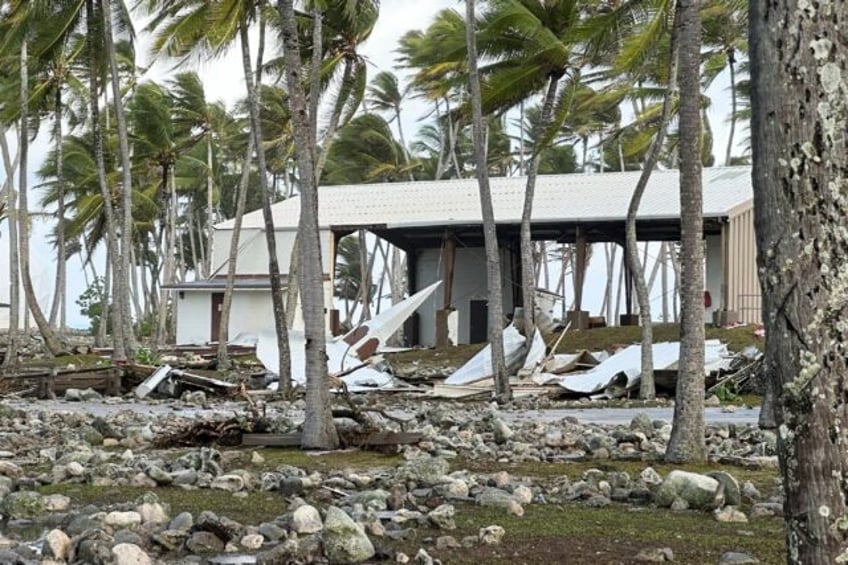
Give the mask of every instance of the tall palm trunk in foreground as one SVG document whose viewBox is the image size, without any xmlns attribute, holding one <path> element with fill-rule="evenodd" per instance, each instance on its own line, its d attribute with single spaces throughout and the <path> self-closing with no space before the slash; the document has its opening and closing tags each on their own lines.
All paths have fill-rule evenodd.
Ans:
<svg viewBox="0 0 848 565">
<path fill-rule="evenodd" d="M 466 40 L 468 48 L 469 79 L 471 96 L 473 140 L 476 171 L 480 195 L 487 269 L 489 340 L 491 346 L 496 398 L 501 403 L 509 401 L 512 396 L 505 365 L 503 341 L 503 307 L 501 273 L 496 228 L 487 168 L 486 149 L 475 35 L 475 0 L 466 0 Z"/>
<path fill-rule="evenodd" d="M 790 565 L 842 563 L 848 553 L 846 537 L 848 460 L 845 455 L 848 444 L 848 369 L 845 348 L 848 342 L 845 255 L 848 239 L 844 226 L 848 191 L 848 103 L 845 94 L 848 89 L 844 65 L 845 30 L 848 25 L 848 5 L 833 2 L 815 9 L 792 0 L 750 2 L 752 145 L 755 225 L 765 328 L 765 374 L 777 396 L 778 452 L 783 484 L 787 561 Z"/>
<path fill-rule="evenodd" d="M 265 233 L 269 262 L 269 276 L 278 349 L 279 389 L 284 395 L 288 395 L 291 388 L 291 360 L 283 299 L 283 291 L 277 253 L 276 237 L 271 206 L 272 194 L 267 179 L 267 171 L 259 111 L 259 101 L 256 87 L 261 84 L 261 63 L 257 68 L 255 78 L 251 66 L 247 21 L 242 21 L 239 27 L 244 77 L 247 89 L 251 128 L 259 171 L 259 177 L 262 194 L 262 208 L 265 227 Z M 264 42 L 264 20 L 260 24 L 260 52 Z"/>
<path fill-rule="evenodd" d="M 704 286 L 703 261 L 703 211 L 701 145 L 700 47 L 701 41 L 700 0 L 680 0 L 678 4 L 679 71 L 680 75 L 680 142 L 681 260 L 681 333 L 680 354 L 672 435 L 666 451 L 666 459 L 671 462 L 697 462 L 705 459 L 704 388 L 704 341 L 705 337 L 703 292 Z"/>
<path fill-rule="evenodd" d="M 299 268 L 300 290 L 305 332 L 306 378 L 307 382 L 306 401 L 306 411 L 301 443 L 305 449 L 331 449 L 339 446 L 339 437 L 332 418 L 330 403 L 324 317 L 324 283 L 321 262 L 320 237 L 318 222 L 318 194 L 316 178 L 315 145 L 310 143 L 310 118 L 301 80 L 300 52 L 292 0 L 279 0 L 278 7 L 281 16 L 286 83 L 289 91 L 289 105 L 300 177 L 300 220 L 299 224 L 300 242 L 299 250 L 300 262 Z"/>
</svg>

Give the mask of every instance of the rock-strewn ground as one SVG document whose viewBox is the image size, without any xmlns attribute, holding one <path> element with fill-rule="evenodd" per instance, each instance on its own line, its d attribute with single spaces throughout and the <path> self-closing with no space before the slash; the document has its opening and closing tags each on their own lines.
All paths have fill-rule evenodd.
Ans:
<svg viewBox="0 0 848 565">
<path fill-rule="evenodd" d="M 463 404 L 394 398 L 384 407 L 412 418 L 406 429 L 424 433 L 424 441 L 389 455 L 352 450 L 327 454 L 307 454 L 294 450 L 204 447 L 156 449 L 153 442 L 167 433 L 188 426 L 199 417 L 185 403 L 173 402 L 170 414 L 158 404 L 153 415 L 134 403 L 99 415 L 43 409 L 38 401 L 0 410 L 0 563 L 349 563 L 377 561 L 427 563 L 629 563 L 672 560 L 679 563 L 719 563 L 744 558 L 772 564 L 782 559 L 781 503 L 776 475 L 775 436 L 746 424 L 710 424 L 705 438 L 712 464 L 676 469 L 661 463 L 671 424 L 641 414 L 622 426 L 585 424 L 572 417 L 544 422 L 514 417 L 521 407 L 501 409 L 481 403 Z M 268 418 L 288 424 L 303 418 L 301 401 L 268 405 Z M 231 404 L 218 418 L 233 417 Z M 395 429 L 396 423 L 383 421 L 380 428 Z"/>
</svg>

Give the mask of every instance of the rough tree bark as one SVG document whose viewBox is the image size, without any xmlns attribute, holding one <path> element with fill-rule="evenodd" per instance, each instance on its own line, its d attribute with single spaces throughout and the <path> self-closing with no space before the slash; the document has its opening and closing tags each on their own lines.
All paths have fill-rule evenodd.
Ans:
<svg viewBox="0 0 848 565">
<path fill-rule="evenodd" d="M 703 241 L 701 139 L 700 47 L 701 41 L 700 0 L 679 0 L 676 20 L 678 24 L 680 103 L 679 115 L 680 131 L 679 149 L 680 157 L 681 241 L 681 332 L 680 355 L 672 433 L 666 452 L 666 459 L 671 462 L 700 461 L 705 460 L 704 417 L 704 306 Z"/>
<path fill-rule="evenodd" d="M 291 389 L 291 356 L 283 302 L 283 291 L 277 253 L 276 237 L 271 206 L 272 193 L 267 181 L 267 170 L 262 135 L 257 88 L 261 83 L 261 65 L 257 68 L 255 78 L 251 66 L 247 21 L 242 21 L 239 26 L 242 55 L 243 71 L 247 89 L 251 128 L 259 172 L 260 185 L 262 193 L 262 206 L 264 226 L 269 263 L 269 274 L 278 351 L 279 381 L 279 391 L 288 396 Z M 264 20 L 260 25 L 260 37 L 264 38 Z M 264 41 L 260 39 L 260 47 Z"/>
<path fill-rule="evenodd" d="M 846 510 L 848 463 L 848 368 L 846 361 L 848 305 L 848 233 L 844 227 L 848 206 L 848 108 L 845 53 L 848 5 L 833 1 L 810 5 L 794 0 L 755 0 L 750 3 L 749 34 L 751 51 L 753 183 L 759 273 L 763 294 L 763 317 L 765 328 L 765 372 L 776 394 L 779 457 L 785 496 L 784 506 L 788 564 L 844 563 L 848 558 L 848 516 Z"/>
<path fill-rule="evenodd" d="M 496 398 L 499 403 L 508 402 L 512 395 L 505 366 L 503 340 L 503 312 L 501 272 L 496 228 L 488 174 L 482 110 L 481 93 L 478 68 L 475 32 L 475 0 L 466 0 L 466 38 L 468 54 L 470 91 L 472 111 L 472 126 L 476 176 L 478 181 L 482 212 L 487 270 L 489 341 L 491 346 Z"/>
<path fill-rule="evenodd" d="M 300 192 L 301 204 L 299 230 L 300 234 L 300 263 L 299 267 L 300 291 L 305 330 L 306 379 L 307 383 L 305 417 L 302 436 L 302 447 L 308 449 L 331 449 L 339 446 L 339 437 L 332 418 L 328 383 L 324 315 L 324 282 L 321 262 L 320 237 L 318 222 L 318 193 L 316 179 L 315 146 L 309 143 L 310 135 L 310 117 L 301 79 L 300 51 L 293 5 L 293 0 L 280 0 L 277 5 L 281 16 L 286 83 L 289 91 L 289 106 L 295 140 L 296 155 L 300 173 Z"/>
</svg>

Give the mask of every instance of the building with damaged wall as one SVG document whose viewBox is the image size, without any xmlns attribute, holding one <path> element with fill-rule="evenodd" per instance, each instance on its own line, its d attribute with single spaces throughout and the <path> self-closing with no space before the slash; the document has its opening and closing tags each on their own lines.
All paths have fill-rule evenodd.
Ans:
<svg viewBox="0 0 848 565">
<path fill-rule="evenodd" d="M 406 251 L 408 291 L 415 292 L 440 279 L 443 285 L 410 321 L 405 334 L 412 344 L 433 345 L 450 337 L 458 343 L 484 341 L 488 333 L 486 269 L 479 196 L 475 179 L 322 187 L 318 196 L 326 304 L 331 304 L 338 241 L 362 228 Z M 706 290 L 711 302 L 707 315 L 723 322 L 759 323 L 760 293 L 757 278 L 750 167 L 717 167 L 703 169 Z M 567 301 L 575 307 L 568 315 L 574 326 L 585 326 L 590 313 L 582 310 L 587 249 L 592 243 L 613 242 L 623 246 L 626 210 L 640 172 L 556 175 L 538 176 L 533 210 L 532 235 L 535 240 L 574 244 L 577 267 Z M 263 219 L 260 209 L 244 216 L 230 328 L 230 337 L 273 328 Z M 183 283 L 171 287 L 177 291 L 178 342 L 215 341 L 226 276 L 226 265 L 233 225 L 232 220 L 215 226 L 215 275 L 208 280 Z M 505 314 L 521 304 L 519 229 L 526 179 L 520 176 L 490 179 L 501 254 Z M 679 241 L 680 234 L 679 173 L 674 170 L 653 172 L 638 214 L 637 232 L 640 242 Z M 279 263 L 285 284 L 299 217 L 299 199 L 293 198 L 273 205 Z M 625 284 L 625 313 L 621 321 L 633 323 L 635 302 L 631 284 Z M 338 312 L 328 311 L 328 324 L 338 320 Z"/>
</svg>

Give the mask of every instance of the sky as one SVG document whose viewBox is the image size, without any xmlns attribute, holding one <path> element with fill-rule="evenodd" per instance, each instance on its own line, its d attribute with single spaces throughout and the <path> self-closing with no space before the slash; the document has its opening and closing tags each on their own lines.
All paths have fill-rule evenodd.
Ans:
<svg viewBox="0 0 848 565">
<path fill-rule="evenodd" d="M 461 9 L 461 4 L 455 0 L 382 0 L 378 22 L 362 51 L 369 65 L 369 77 L 383 70 L 395 70 L 403 84 L 404 70 L 395 68 L 397 41 L 411 29 L 425 29 L 436 13 L 445 8 Z M 201 62 L 197 68 L 210 99 L 223 101 L 230 107 L 239 99 L 244 97 L 245 90 L 239 49 L 234 49 L 225 55 L 212 61 Z M 44 210 L 52 219 L 37 219 L 33 221 L 31 242 L 32 272 L 36 292 L 43 309 L 49 311 L 55 272 L 54 252 L 47 242 L 47 236 L 53 223 L 52 210 Z M 717 79 L 707 93 L 712 101 L 709 116 L 714 135 L 714 152 L 717 164 L 722 164 L 729 130 L 725 120 L 729 111 L 728 78 L 725 73 Z M 74 300 L 87 288 L 79 261 L 73 259 L 68 266 L 68 324 L 72 327 L 86 328 L 88 322 L 79 312 Z M 173 71 L 173 62 L 151 62 L 149 56 L 150 37 L 142 31 L 144 18 L 138 17 L 136 23 L 139 40 L 137 51 L 140 57 L 139 65 L 150 67 L 144 78 L 159 81 L 166 80 Z M 596 255 L 600 259 L 593 262 L 587 275 L 585 301 L 593 309 L 599 308 L 605 275 L 602 248 L 597 248 Z M 420 99 L 410 98 L 403 105 L 403 125 L 408 141 L 412 140 L 423 119 L 432 109 Z M 9 254 L 7 221 L 0 225 L 0 302 L 9 302 Z M 36 139 L 31 148 L 29 185 L 35 188 L 41 181 L 31 172 L 36 170 L 48 151 L 49 137 L 43 134 Z M 31 210 L 38 211 L 39 191 L 36 187 L 30 197 Z M 736 154 L 742 153 L 738 141 L 748 134 L 737 130 Z M 16 145 L 11 131 L 8 135 L 11 150 L 14 154 Z M 5 326 L 4 318 L 8 310 L 0 309 L 0 326 Z M 0 166 L 0 185 L 5 179 L 5 173 Z M 102 253 L 96 255 L 98 261 L 103 262 Z"/>
</svg>

